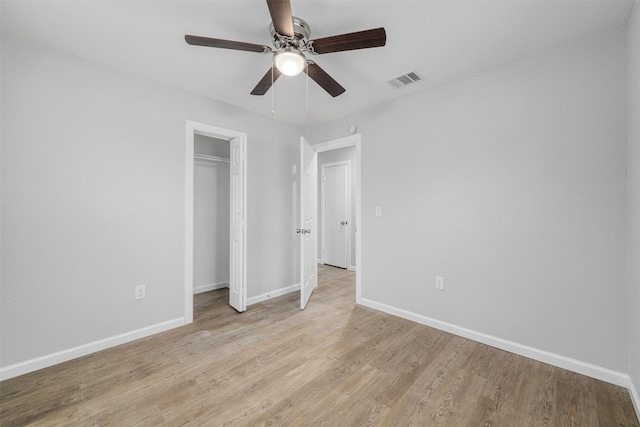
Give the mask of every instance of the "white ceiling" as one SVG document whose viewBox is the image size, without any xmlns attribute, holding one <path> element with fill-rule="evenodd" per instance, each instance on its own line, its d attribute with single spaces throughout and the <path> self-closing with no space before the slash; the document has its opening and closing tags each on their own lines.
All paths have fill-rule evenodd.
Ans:
<svg viewBox="0 0 640 427">
<path fill-rule="evenodd" d="M 292 0 L 293 15 L 304 19 L 311 27 L 311 39 L 384 26 L 387 33 L 387 46 L 379 48 L 314 56 L 314 60 L 347 90 L 343 95 L 333 99 L 312 81 L 308 82 L 308 115 L 305 75 L 279 79 L 272 90 L 262 97 L 248 94 L 271 65 L 271 55 L 186 45 L 183 35 L 190 34 L 270 45 L 269 25 L 270 17 L 265 0 L 236 1 L 132 1 L 13 1 L 1 0 L 1 31 L 118 69 L 269 116 L 274 102 L 275 118 L 302 125 L 320 122 L 494 67 L 626 23 L 633 0 L 578 1 L 574 0 L 430 1 L 306 1 Z M 385 81 L 414 69 L 426 78 L 423 82 L 401 89 L 392 88 Z"/>
</svg>

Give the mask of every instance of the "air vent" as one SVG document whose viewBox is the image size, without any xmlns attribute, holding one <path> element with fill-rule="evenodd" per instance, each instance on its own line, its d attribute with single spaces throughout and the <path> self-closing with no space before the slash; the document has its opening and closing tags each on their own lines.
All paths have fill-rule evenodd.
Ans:
<svg viewBox="0 0 640 427">
<path fill-rule="evenodd" d="M 397 88 L 405 87 L 406 86 L 424 80 L 416 71 L 411 71 L 388 81 L 389 84 Z"/>
</svg>

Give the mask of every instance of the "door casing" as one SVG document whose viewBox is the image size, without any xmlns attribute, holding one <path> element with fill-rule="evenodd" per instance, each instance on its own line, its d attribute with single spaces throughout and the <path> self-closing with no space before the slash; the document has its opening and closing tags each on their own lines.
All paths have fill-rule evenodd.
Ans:
<svg viewBox="0 0 640 427">
<path fill-rule="evenodd" d="M 239 288 L 242 295 L 242 307 L 246 309 L 247 285 L 247 224 L 246 217 L 247 195 L 247 134 L 192 121 L 186 121 L 185 175 L 185 245 L 184 268 L 184 324 L 193 323 L 193 249 L 194 227 L 193 217 L 194 213 L 194 138 L 195 134 L 221 139 L 239 141 L 242 148 L 242 178 L 241 193 L 243 212 L 241 217 L 244 230 L 242 238 L 242 249 L 237 252 L 243 259 L 235 261 L 241 263 L 240 272 Z M 230 252 L 230 265 L 234 263 L 234 254 Z"/>
<path fill-rule="evenodd" d="M 362 218 L 361 195 L 361 138 L 361 134 L 355 134 L 313 145 L 314 150 L 318 153 L 351 146 L 355 146 L 356 151 L 355 172 L 356 177 L 355 194 L 355 224 L 351 224 L 355 229 L 356 263 L 356 303 L 362 304 L 362 278 L 364 269 L 362 263 Z"/>
</svg>

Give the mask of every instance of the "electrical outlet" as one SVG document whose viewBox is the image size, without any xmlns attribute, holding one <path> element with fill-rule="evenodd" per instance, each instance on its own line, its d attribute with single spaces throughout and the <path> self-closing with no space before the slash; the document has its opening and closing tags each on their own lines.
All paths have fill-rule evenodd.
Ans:
<svg viewBox="0 0 640 427">
<path fill-rule="evenodd" d="M 436 276 L 435 279 L 435 288 L 438 290 L 444 291 L 444 278 L 441 276 Z"/>
<path fill-rule="evenodd" d="M 146 297 L 146 285 L 139 285 L 135 287 L 135 299 L 138 300 L 145 299 Z"/>
</svg>

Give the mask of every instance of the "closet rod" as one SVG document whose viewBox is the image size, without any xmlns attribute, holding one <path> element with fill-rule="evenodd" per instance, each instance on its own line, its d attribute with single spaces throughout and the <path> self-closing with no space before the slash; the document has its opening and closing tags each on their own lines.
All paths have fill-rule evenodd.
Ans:
<svg viewBox="0 0 640 427">
<path fill-rule="evenodd" d="M 208 164 L 213 165 L 229 165 L 229 158 L 225 158 L 216 156 L 194 153 L 194 159 L 195 163 L 206 165 Z"/>
</svg>

